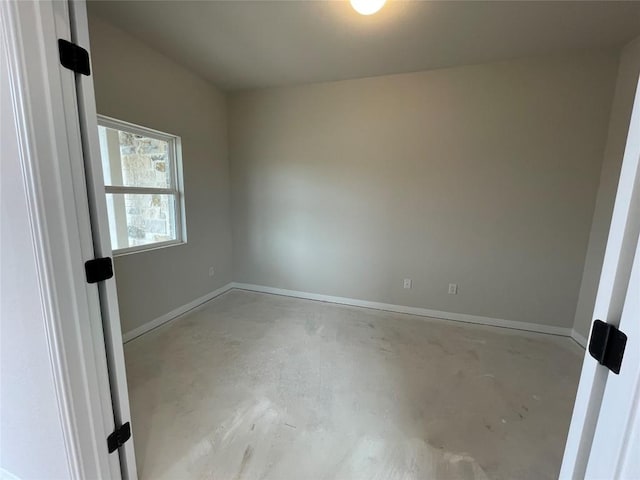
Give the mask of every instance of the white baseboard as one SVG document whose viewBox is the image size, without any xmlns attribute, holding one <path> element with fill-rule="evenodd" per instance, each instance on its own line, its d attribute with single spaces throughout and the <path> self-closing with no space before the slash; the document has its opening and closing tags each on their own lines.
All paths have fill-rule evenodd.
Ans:
<svg viewBox="0 0 640 480">
<path fill-rule="evenodd" d="M 325 295 L 236 282 L 232 282 L 208 294 L 194 300 L 132 330 L 123 334 L 124 344 L 170 321 L 175 319 L 230 290 L 235 289 L 272 294 L 345 305 L 353 306 L 406 314 L 490 326 L 571 337 L 585 349 L 588 341 L 573 329 L 526 322 L 521 322 L 474 315 L 440 311 L 418 307 L 414 307 L 362 300 L 350 298 Z"/>
<path fill-rule="evenodd" d="M 576 341 L 579 345 L 586 349 L 587 347 L 588 342 L 587 338 L 580 334 L 574 329 L 572 329 L 571 332 L 571 338 Z"/>
<path fill-rule="evenodd" d="M 417 307 L 413 307 L 347 298 L 331 296 L 264 286 L 232 282 L 232 288 L 243 290 L 280 295 L 339 304 L 362 307 L 386 311 L 447 320 L 521 330 L 570 337 L 581 343 L 574 335 L 583 338 L 570 328 L 566 328 L 533 323 L 508 320 L 474 315 L 446 312 Z"/>
<path fill-rule="evenodd" d="M 123 334 L 123 342 L 126 343 L 144 334 L 145 333 L 181 316 L 190 311 L 232 289 L 232 283 L 228 283 L 222 287 L 210 293 L 196 299 L 165 314 L 130 331 Z"/>
</svg>

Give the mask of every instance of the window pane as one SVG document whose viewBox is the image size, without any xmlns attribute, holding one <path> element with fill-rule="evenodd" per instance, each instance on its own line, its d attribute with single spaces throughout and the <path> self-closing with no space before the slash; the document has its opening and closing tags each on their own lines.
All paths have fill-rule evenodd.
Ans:
<svg viewBox="0 0 640 480">
<path fill-rule="evenodd" d="M 107 207 L 112 245 L 113 249 L 119 249 L 168 241 L 177 240 L 175 212 L 175 196 L 162 194 L 106 194 Z"/>
<path fill-rule="evenodd" d="M 170 142 L 107 127 L 99 126 L 100 145 L 105 185 L 112 186 L 131 186 L 142 187 L 171 188 L 171 173 Z"/>
</svg>

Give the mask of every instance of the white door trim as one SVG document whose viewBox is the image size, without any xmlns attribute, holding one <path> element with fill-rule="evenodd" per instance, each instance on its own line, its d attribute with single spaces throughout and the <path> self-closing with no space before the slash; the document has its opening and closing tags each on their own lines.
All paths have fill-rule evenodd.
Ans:
<svg viewBox="0 0 640 480">
<path fill-rule="evenodd" d="M 77 102 L 84 159 L 84 175 L 82 181 L 87 193 L 86 201 L 90 219 L 94 252 L 97 258 L 113 257 L 109 228 L 98 134 L 97 115 L 93 77 L 80 75 L 76 79 Z M 119 450 L 120 463 L 123 479 L 132 480 L 138 479 L 133 438 L 135 430 L 131 417 L 120 316 L 115 276 L 98 284 L 100 307 L 109 378 L 111 387 L 111 398 L 115 422 L 118 426 L 131 421 L 132 437 Z M 70 5 L 71 27 L 72 41 L 90 52 L 90 43 L 86 5 L 85 1 L 71 0 Z"/>
<path fill-rule="evenodd" d="M 640 95 L 636 94 L 634 102 L 620 175 L 601 275 L 594 309 L 593 318 L 618 326 L 621 318 L 630 277 L 633 260 L 640 231 Z M 593 440 L 609 373 L 605 367 L 601 366 L 587 354 L 583 365 L 560 475 L 562 479 L 581 479 L 585 477 Z"/>
<path fill-rule="evenodd" d="M 76 189 L 73 168 L 81 158 L 81 147 L 70 119 L 66 96 L 73 87 L 73 73 L 62 69 L 59 63 L 57 38 L 68 38 L 69 19 L 66 3 L 50 1 L 34 2 L 0 2 L 2 48 L 6 49 L 11 80 L 11 92 L 19 142 L 22 177 L 26 191 L 30 225 L 39 280 L 39 295 L 44 308 L 43 315 L 50 360 L 69 471 L 74 479 L 99 478 L 121 478 L 117 456 L 108 456 L 106 438 L 113 426 L 109 389 L 102 333 L 97 305 L 97 288 L 85 282 L 83 261 L 93 254 L 86 248 L 91 232 L 82 212 L 83 192 Z"/>
<path fill-rule="evenodd" d="M 607 382 L 591 449 L 592 454 L 588 462 L 585 478 L 592 479 L 610 478 L 621 479 L 640 478 L 640 466 L 629 468 L 630 464 L 640 465 L 638 452 L 631 452 L 633 429 L 639 427 L 635 424 L 640 406 L 638 402 L 640 394 L 640 326 L 638 322 L 640 315 L 640 244 L 638 242 L 628 289 L 620 322 L 620 330 L 628 336 L 622 365 L 619 375 L 610 375 Z M 637 470 L 637 474 L 631 474 L 629 470 Z"/>
</svg>

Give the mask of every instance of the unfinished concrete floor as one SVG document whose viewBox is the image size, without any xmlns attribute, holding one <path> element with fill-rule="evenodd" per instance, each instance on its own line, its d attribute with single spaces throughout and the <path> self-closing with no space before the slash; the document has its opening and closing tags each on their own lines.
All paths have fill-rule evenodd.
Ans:
<svg viewBox="0 0 640 480">
<path fill-rule="evenodd" d="M 132 407 L 132 418 L 138 466 L 142 479 L 422 479 L 557 479 L 575 395 L 583 351 L 568 338 L 428 319 L 420 317 L 242 291 L 231 291 L 188 315 L 128 343 L 125 347 Z"/>
</svg>

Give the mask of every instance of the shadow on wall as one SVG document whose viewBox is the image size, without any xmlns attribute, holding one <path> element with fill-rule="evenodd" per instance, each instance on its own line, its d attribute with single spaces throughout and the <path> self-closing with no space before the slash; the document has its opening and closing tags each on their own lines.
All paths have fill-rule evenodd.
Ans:
<svg viewBox="0 0 640 480">
<path fill-rule="evenodd" d="M 229 99 L 235 281 L 239 282 L 565 328 L 572 328 L 600 173 L 618 60 L 616 51 L 550 57 L 330 83 L 238 93 Z M 460 284 L 459 295 L 447 295 L 448 283 Z M 413 289 L 402 289 L 402 278 L 412 278 Z"/>
</svg>

